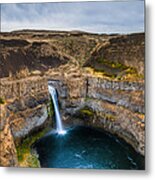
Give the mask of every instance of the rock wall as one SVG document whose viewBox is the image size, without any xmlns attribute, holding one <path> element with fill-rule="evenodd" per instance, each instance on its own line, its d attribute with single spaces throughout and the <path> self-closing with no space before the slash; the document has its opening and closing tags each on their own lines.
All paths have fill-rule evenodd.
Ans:
<svg viewBox="0 0 155 180">
<path fill-rule="evenodd" d="M 13 99 L 13 101 L 7 105 L 7 109 L 14 114 L 14 118 L 11 124 L 12 133 L 15 139 L 23 138 L 31 132 L 44 124 L 48 118 L 47 109 L 47 105 L 49 101 L 49 95 L 47 87 L 48 83 L 57 89 L 60 107 L 64 123 L 73 124 L 83 123 L 83 124 L 103 129 L 115 134 L 124 139 L 129 143 L 140 153 L 144 155 L 144 145 L 145 147 L 144 136 L 145 128 L 144 115 L 145 111 L 144 106 L 144 82 L 142 81 L 131 82 L 127 81 L 119 81 L 101 78 L 87 76 L 83 76 L 73 78 L 69 78 L 69 76 L 63 77 L 54 77 L 50 76 L 42 77 L 36 77 L 10 82 L 1 82 L 2 88 L 3 89 L 2 94 L 5 99 Z M 81 109 L 89 108 L 93 113 L 93 118 L 91 117 L 77 118 L 81 116 Z"/>
<path fill-rule="evenodd" d="M 100 100 L 106 101 L 112 104 L 114 104 L 118 106 L 121 106 L 130 110 L 134 112 L 141 113 L 145 114 L 144 113 L 144 83 L 142 82 L 121 82 L 117 81 L 103 80 L 99 78 L 89 78 L 88 81 L 88 90 L 87 97 L 90 98 L 94 98 Z"/>
<path fill-rule="evenodd" d="M 36 76 L 32 77 L 17 80 L 13 80 L 3 79 L 0 81 L 1 93 L 1 97 L 7 100 L 8 99 L 14 99 L 22 97 L 30 96 L 31 95 L 35 97 L 37 95 L 42 93 L 42 94 L 46 93 L 47 95 L 48 90 L 47 83 L 47 79 L 42 77 L 34 77 Z"/>
<path fill-rule="evenodd" d="M 3 166 L 18 166 L 17 154 L 15 145 L 19 145 L 23 139 L 35 132 L 42 129 L 50 124 L 51 119 L 48 118 L 48 113 L 47 109 L 49 101 L 49 96 L 47 88 L 47 79 L 38 77 L 34 77 L 20 80 L 13 81 L 4 79 L 0 82 L 1 87 L 1 96 L 4 100 L 4 104 L 0 107 L 1 111 L 0 124 L 1 124 L 0 129 L 1 136 L 0 143 L 0 164 Z"/>
<path fill-rule="evenodd" d="M 100 79 L 96 79 L 90 78 L 88 81 L 88 89 L 87 98 L 84 106 L 89 107 L 95 114 L 93 120 L 90 122 L 89 120 L 87 123 L 95 127 L 103 128 L 108 131 L 115 134 L 124 139 L 129 143 L 139 152 L 144 155 L 144 148 L 145 144 L 144 133 L 145 126 L 144 121 L 144 84 L 141 82 L 122 82 L 108 81 Z"/>
<path fill-rule="evenodd" d="M 44 78 L 34 77 L 36 78 L 25 79 L 14 81 L 7 81 L 1 82 L 1 96 L 4 100 L 6 105 L 7 112 L 11 118 L 9 123 L 11 123 L 11 128 L 14 139 L 21 139 L 30 134 L 33 129 L 35 130 L 39 127 L 43 125 L 48 118 L 47 105 L 48 107 L 49 100 L 49 96 L 47 86 L 47 80 Z M 1 122 L 2 126 L 5 124 L 6 120 L 5 116 L 1 117 Z"/>
<path fill-rule="evenodd" d="M 9 166 L 15 167 L 13 166 L 18 166 L 17 154 L 14 141 L 14 138 L 13 138 L 10 126 L 10 120 L 8 116 L 8 111 L 7 113 L 6 107 L 1 105 L 0 108 L 1 109 L 0 116 L 0 148 L 0 166 L 11 167 Z M 4 120 L 2 124 L 2 118 L 5 118 L 5 122 Z"/>
<path fill-rule="evenodd" d="M 20 117 L 16 119 L 16 118 L 12 121 L 11 126 L 12 133 L 15 140 L 24 138 L 25 137 L 30 134 L 33 130 L 35 131 L 41 126 L 45 123 L 48 117 L 47 110 L 45 105 L 38 105 L 38 106 L 28 111 L 24 111 L 24 113 L 22 113 L 22 118 Z"/>
<path fill-rule="evenodd" d="M 64 123 L 73 125 L 82 124 L 90 126 L 97 128 L 103 129 L 116 135 L 117 135 L 133 146 L 135 150 L 144 155 L 145 149 L 145 138 L 144 105 L 144 82 L 140 82 L 114 81 L 101 78 L 89 77 L 84 77 L 80 79 L 80 83 L 75 81 L 72 86 L 72 81 L 50 80 L 50 84 L 56 88 L 58 93 L 59 101 L 61 109 L 63 116 Z M 71 89 L 70 87 L 75 87 Z"/>
</svg>

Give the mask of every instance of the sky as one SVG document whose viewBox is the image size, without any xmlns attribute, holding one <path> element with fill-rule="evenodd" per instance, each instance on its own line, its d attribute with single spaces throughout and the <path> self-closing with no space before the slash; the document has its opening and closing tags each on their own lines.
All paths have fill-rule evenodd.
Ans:
<svg viewBox="0 0 155 180">
<path fill-rule="evenodd" d="M 58 30 L 78 30 L 96 33 L 123 33 L 144 32 L 144 0 L 129 0 L 129 1 L 93 2 L 75 2 L 73 3 L 69 2 L 65 3 L 61 2 L 57 3 L 48 3 L 14 4 L 1 4 L 1 31 L 10 31 L 22 29 L 35 29 Z"/>
</svg>

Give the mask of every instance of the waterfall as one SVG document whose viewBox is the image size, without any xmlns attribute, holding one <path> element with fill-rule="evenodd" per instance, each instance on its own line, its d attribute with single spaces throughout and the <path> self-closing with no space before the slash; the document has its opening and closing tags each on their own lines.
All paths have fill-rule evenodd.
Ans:
<svg viewBox="0 0 155 180">
<path fill-rule="evenodd" d="M 53 86 L 48 85 L 49 92 L 52 98 L 54 106 L 55 113 L 56 123 L 56 130 L 58 134 L 65 134 L 66 132 L 63 128 L 62 122 L 59 110 L 58 101 L 56 90 Z"/>
</svg>

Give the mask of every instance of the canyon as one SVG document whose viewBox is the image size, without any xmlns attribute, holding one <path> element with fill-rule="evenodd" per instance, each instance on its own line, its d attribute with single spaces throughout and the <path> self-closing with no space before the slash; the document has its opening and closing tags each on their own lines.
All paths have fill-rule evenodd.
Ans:
<svg viewBox="0 0 155 180">
<path fill-rule="evenodd" d="M 0 33 L 0 107 L 1 111 L 0 116 L 0 166 L 13 166 L 32 167 L 32 165 L 19 160 L 20 148 L 27 138 L 35 137 L 39 138 L 38 133 L 46 131 L 47 128 L 54 127 L 53 109 L 51 105 L 51 101 L 48 89 L 48 84 L 52 85 L 57 91 L 62 119 L 66 127 L 81 125 L 92 127 L 109 132 L 123 139 L 128 143 L 139 153 L 144 156 L 145 154 L 145 111 L 144 92 L 145 88 L 144 79 L 145 34 L 141 33 L 125 35 L 114 34 L 110 35 L 104 34 L 93 34 L 84 32 L 76 31 L 67 32 L 63 31 L 48 31 L 25 30 L 21 31 L 16 31 L 8 33 Z"/>
</svg>

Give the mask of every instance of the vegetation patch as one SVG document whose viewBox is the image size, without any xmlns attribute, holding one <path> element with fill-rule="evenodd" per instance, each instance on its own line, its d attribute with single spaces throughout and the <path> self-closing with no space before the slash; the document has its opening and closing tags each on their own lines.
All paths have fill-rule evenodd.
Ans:
<svg viewBox="0 0 155 180">
<path fill-rule="evenodd" d="M 102 69 L 103 70 L 97 70 L 93 68 L 89 67 L 87 67 L 85 68 L 86 72 L 87 72 L 93 76 L 101 78 L 105 77 L 103 78 L 107 78 L 114 79 L 118 76 L 116 74 L 112 74 L 108 73 Z"/>
<path fill-rule="evenodd" d="M 93 74 L 96 76 L 102 76 L 112 78 L 112 79 L 117 78 L 117 77 L 119 74 L 127 69 L 128 69 L 128 67 L 122 64 L 117 61 L 116 62 L 108 60 L 101 58 L 100 58 L 96 60 L 96 64 L 93 68 L 92 65 L 90 65 L 91 69 L 93 69 Z"/>
<path fill-rule="evenodd" d="M 33 143 L 45 135 L 49 130 L 49 128 L 47 128 L 42 131 L 34 135 L 32 135 L 23 140 L 23 142 L 19 145 L 17 146 L 17 150 L 18 162 L 20 167 L 31 167 L 35 168 L 40 167 L 40 164 L 36 153 L 32 151 L 31 147 Z"/>
<path fill-rule="evenodd" d="M 100 58 L 96 61 L 99 62 L 101 64 L 110 68 L 122 70 L 128 69 L 126 68 L 128 67 L 118 62 L 111 61 L 101 58 Z"/>
<path fill-rule="evenodd" d="M 81 109 L 80 108 L 80 112 L 79 110 L 80 114 L 83 114 L 87 116 L 92 116 L 90 117 L 94 116 L 94 114 L 93 110 L 87 107 L 85 107 Z"/>
<path fill-rule="evenodd" d="M 47 105 L 48 109 L 47 107 L 48 115 L 50 117 L 52 117 L 54 114 L 54 107 L 53 102 L 51 97 L 50 95 L 50 100 L 48 104 Z"/>
<path fill-rule="evenodd" d="M 4 104 L 5 102 L 3 98 L 1 96 L 0 98 L 0 104 Z"/>
<path fill-rule="evenodd" d="M 144 79 L 144 74 L 139 74 L 136 69 L 132 67 L 127 67 L 129 68 L 125 71 L 125 75 L 120 79 L 127 80 L 140 80 Z"/>
<path fill-rule="evenodd" d="M 143 80 L 144 78 L 144 74 L 139 74 L 136 69 L 132 67 L 128 67 L 123 65 L 119 63 L 116 63 L 104 61 L 101 63 L 106 62 L 104 67 L 103 65 L 102 67 L 102 65 L 98 68 L 87 67 L 85 68 L 86 72 L 87 72 L 93 76 L 103 78 L 113 79 L 118 80 L 128 80 L 130 81 L 135 80 L 133 81 L 138 80 Z M 108 63 L 108 67 L 107 65 Z"/>
</svg>

